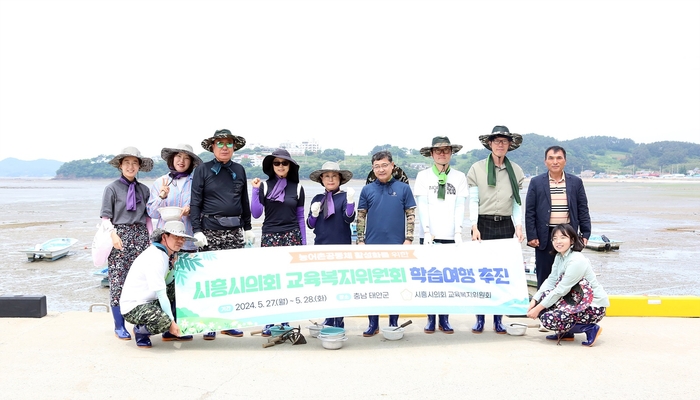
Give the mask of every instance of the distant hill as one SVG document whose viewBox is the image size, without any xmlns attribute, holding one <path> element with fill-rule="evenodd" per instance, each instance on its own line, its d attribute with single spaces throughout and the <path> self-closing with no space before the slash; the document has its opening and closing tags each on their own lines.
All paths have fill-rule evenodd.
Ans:
<svg viewBox="0 0 700 400">
<path fill-rule="evenodd" d="M 41 159 L 30 161 L 26 161 L 13 158 L 7 158 L 0 161 L 0 177 L 23 178 L 33 177 L 42 178 L 47 177 L 52 178 L 56 176 L 56 172 L 65 162 L 55 160 Z"/>
<path fill-rule="evenodd" d="M 579 174 L 584 170 L 613 175 L 632 174 L 641 171 L 652 171 L 658 173 L 684 173 L 700 168 L 700 144 L 675 141 L 663 141 L 647 144 L 637 144 L 633 140 L 604 136 L 592 136 L 563 141 L 533 133 L 523 134 L 523 143 L 517 150 L 508 153 L 508 157 L 522 167 L 526 175 L 534 175 L 545 171 L 544 152 L 549 146 L 556 145 L 564 147 L 567 152 L 566 171 Z M 57 179 L 106 179 L 119 177 L 119 170 L 107 163 L 114 155 L 100 155 L 91 159 L 74 160 L 65 163 L 51 160 L 22 161 L 11 158 L 0 161 L 0 177 L 49 177 Z M 303 156 L 294 157 L 300 164 L 299 177 L 306 180 L 311 172 L 320 168 L 325 161 L 338 161 L 344 169 L 352 171 L 356 179 L 364 179 L 370 171 L 370 157 L 374 152 L 385 149 L 391 151 L 395 161 L 411 179 L 415 179 L 417 173 L 431 160 L 422 156 L 417 149 L 412 149 L 385 144 L 376 146 L 366 155 L 345 156 L 343 149 L 327 149 L 319 153 L 308 152 Z M 486 158 L 490 152 L 484 148 L 460 152 L 452 157 L 453 168 L 466 173 L 474 162 Z M 139 172 L 138 179 L 152 179 L 167 173 L 167 164 L 159 158 L 154 158 L 154 169 L 147 173 Z M 267 178 L 260 166 L 254 166 L 249 159 L 241 159 L 248 178 Z M 256 154 L 267 155 L 270 149 L 244 149 L 233 156 Z M 205 152 L 198 154 L 205 162 L 212 158 L 212 153 Z M 455 138 L 454 143 L 465 143 Z"/>
</svg>

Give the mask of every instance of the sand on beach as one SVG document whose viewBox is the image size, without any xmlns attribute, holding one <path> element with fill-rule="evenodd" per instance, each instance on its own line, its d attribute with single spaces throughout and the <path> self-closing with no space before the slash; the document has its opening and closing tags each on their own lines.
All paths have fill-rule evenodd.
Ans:
<svg viewBox="0 0 700 400">
<path fill-rule="evenodd" d="M 0 180 L 0 295 L 46 295 L 49 311 L 87 311 L 92 304 L 108 302 L 108 289 L 100 285 L 101 278 L 92 274 L 97 270 L 92 263 L 90 246 L 98 223 L 102 192 L 109 180 L 84 181 L 24 180 Z M 611 180 L 590 179 L 585 181 L 593 225 L 593 234 L 604 234 L 623 243 L 619 251 L 603 252 L 584 250 L 606 291 L 614 294 L 700 295 L 700 248 L 696 245 L 700 237 L 700 181 L 652 180 L 645 179 Z M 72 237 L 78 239 L 68 256 L 53 262 L 41 261 L 29 262 L 21 250 L 34 248 L 36 244 L 58 237 Z M 315 182 L 303 181 L 308 200 L 323 189 Z M 526 262 L 535 253 L 523 242 L 523 257 Z M 349 185 L 359 192 L 365 181 L 353 180 Z M 254 220 L 254 228 L 259 238 L 261 221 Z M 527 187 L 521 192 L 524 200 Z"/>
</svg>

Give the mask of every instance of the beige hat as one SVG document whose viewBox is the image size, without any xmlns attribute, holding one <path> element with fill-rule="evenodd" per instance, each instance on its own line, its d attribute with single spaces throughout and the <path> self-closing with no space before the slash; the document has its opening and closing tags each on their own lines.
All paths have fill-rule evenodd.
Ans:
<svg viewBox="0 0 700 400">
<path fill-rule="evenodd" d="M 351 180 L 353 176 L 352 172 L 348 170 L 341 170 L 339 164 L 336 162 L 328 161 L 322 165 L 321 169 L 314 171 L 309 175 L 309 179 L 316 182 L 323 184 L 321 177 L 323 173 L 330 172 L 335 172 L 339 173 L 340 177 L 340 185 L 344 184 Z"/>
<path fill-rule="evenodd" d="M 169 158 L 176 154 L 181 153 L 185 153 L 189 155 L 192 161 L 193 167 L 195 167 L 202 163 L 201 158 L 194 153 L 193 149 L 190 145 L 186 144 L 179 144 L 174 147 L 170 148 L 163 148 L 161 151 L 161 158 L 167 162 L 168 162 Z"/>
<path fill-rule="evenodd" d="M 108 163 L 116 168 L 119 168 L 123 158 L 130 156 L 138 158 L 140 162 L 139 170 L 144 172 L 148 172 L 152 170 L 154 163 L 152 159 L 148 157 L 143 157 L 140 152 L 136 147 L 131 146 L 123 149 L 121 153 L 117 155 Z"/>
<path fill-rule="evenodd" d="M 162 229 L 163 231 L 177 236 L 182 237 L 189 241 L 195 241 L 194 237 L 190 236 L 191 235 L 186 234 L 184 223 L 181 221 L 167 221 L 164 225 Z"/>
</svg>

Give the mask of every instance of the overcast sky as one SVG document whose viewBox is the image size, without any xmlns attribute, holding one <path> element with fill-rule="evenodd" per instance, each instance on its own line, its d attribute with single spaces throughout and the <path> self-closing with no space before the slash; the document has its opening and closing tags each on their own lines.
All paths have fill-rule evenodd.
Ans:
<svg viewBox="0 0 700 400">
<path fill-rule="evenodd" d="M 276 146 L 284 140 L 318 140 L 323 148 L 342 148 L 349 154 L 365 154 L 380 143 L 415 149 L 429 145 L 433 136 L 446 135 L 467 150 L 480 147 L 478 136 L 503 123 L 516 133 L 536 133 L 561 140 L 597 135 L 629 138 L 641 144 L 670 139 L 700 143 L 700 1 L 273 1 L 64 1 L 0 0 L 0 158 L 71 160 L 118 153 L 124 146 L 135 145 L 146 155 L 157 156 L 161 148 L 183 142 L 201 151 L 200 141 L 224 127 L 254 143 Z"/>
</svg>

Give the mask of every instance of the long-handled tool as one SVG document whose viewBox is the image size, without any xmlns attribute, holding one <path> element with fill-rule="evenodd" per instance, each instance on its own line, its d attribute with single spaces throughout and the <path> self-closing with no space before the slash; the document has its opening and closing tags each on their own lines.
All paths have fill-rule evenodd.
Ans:
<svg viewBox="0 0 700 400">
<path fill-rule="evenodd" d="M 399 326 L 393 329 L 395 331 L 401 328 L 403 328 L 411 324 L 412 324 L 412 320 L 409 320 Z"/>
</svg>

